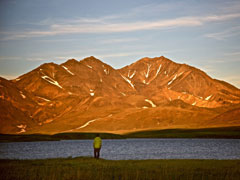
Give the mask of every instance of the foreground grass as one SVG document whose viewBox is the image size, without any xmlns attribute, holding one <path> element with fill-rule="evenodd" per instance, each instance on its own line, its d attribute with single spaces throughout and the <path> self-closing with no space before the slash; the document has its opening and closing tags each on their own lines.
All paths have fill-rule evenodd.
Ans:
<svg viewBox="0 0 240 180">
<path fill-rule="evenodd" d="M 240 160 L 128 160 L 114 161 L 101 159 L 97 160 L 92 158 L 70 158 L 66 159 L 57 159 L 35 160 L 0 160 L 0 179 L 8 180 L 9 179 L 19 180 L 30 179 L 50 179 L 54 180 L 69 179 L 98 179 L 102 180 L 113 179 L 162 179 L 166 180 L 181 179 L 214 179 L 218 180 L 225 179 L 240 179 Z"/>
</svg>

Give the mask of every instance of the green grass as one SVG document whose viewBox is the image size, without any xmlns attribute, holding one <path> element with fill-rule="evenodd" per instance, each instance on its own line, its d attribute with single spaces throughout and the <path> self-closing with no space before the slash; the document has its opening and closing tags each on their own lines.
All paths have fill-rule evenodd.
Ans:
<svg viewBox="0 0 240 180">
<path fill-rule="evenodd" d="M 32 179 L 50 179 L 54 180 L 69 179 L 82 179 L 86 180 L 93 179 L 99 180 L 118 179 L 127 179 L 131 180 L 136 179 L 160 179 L 167 180 L 182 179 L 187 180 L 194 179 L 214 179 L 218 180 L 225 179 L 240 179 L 240 160 L 124 160 L 116 161 L 88 158 L 78 157 L 80 158 L 34 160 L 0 160 L 0 179 L 8 180 L 11 179 L 17 180 Z"/>
<path fill-rule="evenodd" d="M 137 138 L 225 138 L 240 139 L 240 127 L 227 127 L 225 128 L 218 128 L 196 129 L 169 129 L 163 130 L 143 131 L 130 133 L 122 135 L 107 133 L 100 133 L 101 138 L 106 139 L 114 139 Z M 36 134 L 32 134 L 28 135 L 26 134 L 20 135 L 16 135 L 0 134 L 0 142 L 15 142 L 38 141 L 52 141 L 65 140 L 88 139 L 92 139 L 95 137 L 96 133 L 76 133 L 72 132 L 74 133 L 61 133 L 52 135 Z"/>
</svg>

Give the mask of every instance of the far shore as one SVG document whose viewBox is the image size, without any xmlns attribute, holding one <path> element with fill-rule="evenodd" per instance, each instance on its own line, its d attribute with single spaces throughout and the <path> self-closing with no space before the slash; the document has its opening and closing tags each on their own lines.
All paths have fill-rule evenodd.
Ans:
<svg viewBox="0 0 240 180">
<path fill-rule="evenodd" d="M 240 139 L 240 127 L 228 127 L 216 128 L 194 129 L 168 129 L 162 130 L 140 131 L 131 133 L 123 134 L 100 133 L 101 139 L 116 139 L 139 138 L 211 138 L 218 139 L 216 138 L 227 139 Z M 0 134 L 0 142 L 20 142 L 43 141 L 49 141 L 70 140 L 93 139 L 98 132 L 72 132 L 70 133 L 60 133 L 52 135 L 44 134 L 17 134 L 19 135 L 13 134 Z"/>
</svg>

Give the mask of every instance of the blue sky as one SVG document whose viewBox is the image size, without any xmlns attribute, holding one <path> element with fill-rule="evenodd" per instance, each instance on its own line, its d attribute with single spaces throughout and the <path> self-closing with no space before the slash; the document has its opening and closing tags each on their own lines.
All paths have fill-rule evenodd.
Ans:
<svg viewBox="0 0 240 180">
<path fill-rule="evenodd" d="M 196 0 L 171 0 L 167 1 L 155 0 L 87 0 L 89 1 L 80 0 L 0 0 L 0 76 L 10 79 L 14 78 L 31 70 L 43 63 L 49 62 L 62 63 L 71 58 L 80 59 L 92 55 L 115 68 L 120 68 L 130 64 L 143 57 L 155 57 L 164 56 L 178 63 L 185 63 L 196 67 L 208 73 L 211 77 L 229 82 L 240 88 L 240 0 L 205 0 L 198 1 Z"/>
</svg>

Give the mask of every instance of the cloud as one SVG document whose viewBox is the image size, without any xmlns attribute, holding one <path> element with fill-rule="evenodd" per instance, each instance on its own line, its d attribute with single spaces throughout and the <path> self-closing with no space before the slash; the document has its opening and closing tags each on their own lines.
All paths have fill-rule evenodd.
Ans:
<svg viewBox="0 0 240 180">
<path fill-rule="evenodd" d="M 71 56 L 50 56 L 46 57 L 45 55 L 45 57 L 41 56 L 37 57 L 31 57 L 23 58 L 27 61 L 43 61 L 50 62 L 48 61 L 59 62 L 66 61 L 66 60 L 74 58 Z"/>
<path fill-rule="evenodd" d="M 204 35 L 205 37 L 212 38 L 218 40 L 224 40 L 228 38 L 240 35 L 240 26 L 235 26 L 237 27 L 233 27 L 223 31 L 215 33 L 212 33 Z"/>
<path fill-rule="evenodd" d="M 156 51 L 150 51 L 144 50 L 146 51 L 140 50 L 138 51 L 125 52 L 115 53 L 101 53 L 103 54 L 99 53 L 98 56 L 99 58 L 103 58 L 118 57 L 125 57 L 136 56 L 140 55 L 146 57 L 144 56 L 152 55 L 156 54 L 156 56 L 159 56 L 160 53 L 162 55 L 174 52 L 176 52 L 176 50 L 166 51 L 160 51 L 162 52 Z"/>
<path fill-rule="evenodd" d="M 238 56 L 235 58 L 230 58 L 228 57 L 224 58 L 223 56 L 231 56 L 231 54 L 232 53 L 228 53 L 224 54 L 224 55 L 218 58 L 210 59 L 212 60 L 207 62 L 210 64 L 216 64 L 214 65 L 218 64 L 231 63 L 240 62 L 240 58 L 239 60 Z M 233 54 L 232 56 L 234 56 L 234 52 Z M 238 53 L 239 56 L 240 54 L 240 53 Z M 237 55 L 237 53 L 235 54 Z"/>
<path fill-rule="evenodd" d="M 237 52 L 226 53 L 223 55 L 228 56 L 239 56 L 240 55 L 240 51 L 235 51 Z"/>
<path fill-rule="evenodd" d="M 137 55 L 134 53 L 114 53 L 110 54 L 103 54 L 101 55 L 102 54 L 98 55 L 99 58 L 103 58 L 118 57 L 128 57 L 132 55 Z"/>
<path fill-rule="evenodd" d="M 240 4 L 239 0 L 235 0 L 237 1 L 224 1 L 223 5 L 218 7 L 221 12 L 224 13 L 239 12 L 240 10 Z"/>
<path fill-rule="evenodd" d="M 19 60 L 22 58 L 15 56 L 0 56 L 0 61 L 4 61 L 15 60 Z"/>
<path fill-rule="evenodd" d="M 137 41 L 140 39 L 134 38 L 119 38 L 117 39 L 112 39 L 104 40 L 100 43 L 105 44 L 111 44 L 120 43 L 124 43 Z"/>
<path fill-rule="evenodd" d="M 61 23 L 49 25 L 46 30 L 35 30 L 20 32 L 10 32 L 0 40 L 13 40 L 26 38 L 54 36 L 58 35 L 75 34 L 101 33 L 115 33 L 130 32 L 148 30 L 164 29 L 184 27 L 190 27 L 201 26 L 207 23 L 223 21 L 234 19 L 240 17 L 240 13 L 235 13 L 233 14 L 218 15 L 202 16 L 198 16 L 194 17 L 190 16 L 186 17 L 175 18 L 163 20 L 148 21 L 126 22 L 121 23 L 115 22 L 110 22 L 106 20 L 102 20 L 96 19 L 95 22 L 93 18 L 91 21 L 87 20 L 87 23 L 78 23 L 77 20 L 66 23 Z M 213 37 L 217 37 L 217 35 L 211 35 Z M 226 34 L 229 32 L 225 32 L 222 34 Z"/>
</svg>

